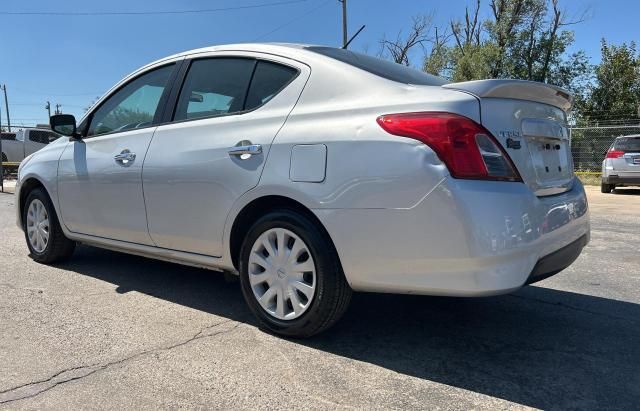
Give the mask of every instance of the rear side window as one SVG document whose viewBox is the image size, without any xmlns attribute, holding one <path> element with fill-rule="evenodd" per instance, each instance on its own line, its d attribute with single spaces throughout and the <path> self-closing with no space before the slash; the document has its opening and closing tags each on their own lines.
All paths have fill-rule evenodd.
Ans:
<svg viewBox="0 0 640 411">
<path fill-rule="evenodd" d="M 265 61 L 259 61 L 256 67 L 248 94 L 245 109 L 250 110 L 260 106 L 266 103 L 277 94 L 290 82 L 297 76 L 299 70 L 283 65 Z"/>
<path fill-rule="evenodd" d="M 16 139 L 16 134 L 14 133 L 0 133 L 0 137 L 2 140 L 15 141 Z"/>
<path fill-rule="evenodd" d="M 87 136 L 93 136 L 107 133 L 120 132 L 146 127 L 151 125 L 174 67 L 173 63 L 146 73 L 132 80 L 109 97 L 92 115 Z"/>
<path fill-rule="evenodd" d="M 212 58 L 196 60 L 192 62 L 186 77 L 179 97 L 174 116 L 175 121 L 223 115 L 244 110 L 245 99 L 256 62 L 252 59 L 238 58 Z"/>
<path fill-rule="evenodd" d="M 635 137 L 629 137 L 619 138 L 615 140 L 614 146 L 614 150 L 626 152 L 635 152 L 640 153 L 640 136 Z"/>
<path fill-rule="evenodd" d="M 306 48 L 306 49 L 337 60 L 386 79 L 402 83 L 420 85 L 440 86 L 448 83 L 446 80 L 406 66 L 382 59 L 347 50 L 328 47 L 312 46 Z"/>
</svg>

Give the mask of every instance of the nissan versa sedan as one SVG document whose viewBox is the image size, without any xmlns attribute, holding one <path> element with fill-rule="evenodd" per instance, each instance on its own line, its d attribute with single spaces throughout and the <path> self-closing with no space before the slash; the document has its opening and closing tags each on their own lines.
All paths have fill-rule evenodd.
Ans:
<svg viewBox="0 0 640 411">
<path fill-rule="evenodd" d="M 618 136 L 607 152 L 602 165 L 602 170 L 601 193 L 609 193 L 618 186 L 640 186 L 640 135 Z"/>
<path fill-rule="evenodd" d="M 238 274 L 245 299 L 258 320 L 270 331 L 290 337 L 308 337 L 327 329 L 344 314 L 353 291 L 455 296 L 485 296 L 507 293 L 561 271 L 577 258 L 590 236 L 587 200 L 581 183 L 574 176 L 566 123 L 571 97 L 565 90 L 545 84 L 510 80 L 489 80 L 453 83 L 401 65 L 341 49 L 309 45 L 245 44 L 198 49 L 172 56 L 143 67 L 119 82 L 77 123 L 71 115 L 52 116 L 51 126 L 65 136 L 21 162 L 17 189 L 17 218 L 34 261 L 48 264 L 70 257 L 77 243 Z"/>
</svg>

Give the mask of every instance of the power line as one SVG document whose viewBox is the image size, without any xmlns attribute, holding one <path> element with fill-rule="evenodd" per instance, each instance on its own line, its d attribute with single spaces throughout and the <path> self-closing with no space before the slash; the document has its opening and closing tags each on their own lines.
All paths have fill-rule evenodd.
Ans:
<svg viewBox="0 0 640 411">
<path fill-rule="evenodd" d="M 25 94 L 36 95 L 41 95 L 55 97 L 75 97 L 90 96 L 103 95 L 104 91 L 97 92 L 81 93 L 61 94 L 44 91 L 38 91 L 28 90 L 20 88 L 14 87 L 13 89 L 20 92 Z"/>
<path fill-rule="evenodd" d="M 149 11 L 112 12 L 108 11 L 88 12 L 69 12 L 47 11 L 19 11 L 15 12 L 9 11 L 0 11 L 0 15 L 5 15 L 40 16 L 115 16 L 138 15 L 167 15 L 184 14 L 207 13 L 260 8 L 292 4 L 305 2 L 309 0 L 286 0 L 282 1 L 241 6 L 226 7 L 203 9 L 181 10 Z"/>
<path fill-rule="evenodd" d="M 306 16 L 323 7 L 331 1 L 334 0 L 326 0 L 317 6 L 298 16 L 290 20 L 268 32 L 256 38 L 252 41 L 257 41 L 262 39 L 268 36 L 297 21 Z"/>
<path fill-rule="evenodd" d="M 11 103 L 11 106 L 40 106 L 44 103 Z M 84 108 L 84 106 L 78 105 L 69 104 L 65 104 L 63 105 L 67 107 Z"/>
</svg>

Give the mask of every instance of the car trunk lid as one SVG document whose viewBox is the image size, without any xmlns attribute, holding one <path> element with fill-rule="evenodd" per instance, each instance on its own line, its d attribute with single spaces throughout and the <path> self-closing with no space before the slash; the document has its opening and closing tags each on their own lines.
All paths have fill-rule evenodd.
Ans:
<svg viewBox="0 0 640 411">
<path fill-rule="evenodd" d="M 480 80 L 467 82 L 446 84 L 442 87 L 468 93 L 476 97 L 480 104 L 482 125 L 490 131 L 508 153 L 526 184 L 539 196 L 558 194 L 570 190 L 574 177 L 568 130 L 566 123 L 566 113 L 571 107 L 572 100 L 568 92 L 560 88 L 541 83 L 517 80 Z"/>
</svg>

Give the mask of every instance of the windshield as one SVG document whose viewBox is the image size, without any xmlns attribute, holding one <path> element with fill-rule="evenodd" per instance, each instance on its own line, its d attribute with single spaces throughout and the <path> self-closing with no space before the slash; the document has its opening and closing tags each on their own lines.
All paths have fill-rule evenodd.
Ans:
<svg viewBox="0 0 640 411">
<path fill-rule="evenodd" d="M 306 48 L 306 49 L 343 62 L 383 78 L 402 83 L 418 85 L 440 86 L 448 83 L 446 80 L 406 66 L 382 59 L 347 50 L 328 47 L 312 46 Z"/>
<path fill-rule="evenodd" d="M 614 146 L 614 150 L 626 152 L 640 152 L 640 136 L 636 136 L 632 137 L 625 137 L 616 139 Z"/>
</svg>

